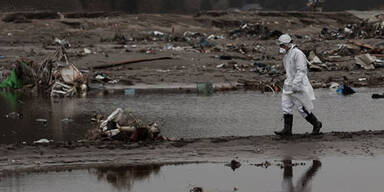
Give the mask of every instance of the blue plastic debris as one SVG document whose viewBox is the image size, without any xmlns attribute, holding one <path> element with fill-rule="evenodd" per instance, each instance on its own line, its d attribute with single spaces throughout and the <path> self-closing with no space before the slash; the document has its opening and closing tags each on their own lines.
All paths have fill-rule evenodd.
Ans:
<svg viewBox="0 0 384 192">
<path fill-rule="evenodd" d="M 354 94 L 357 92 L 354 89 L 350 87 L 345 85 L 341 85 L 336 91 L 339 95 L 345 96 Z"/>
</svg>

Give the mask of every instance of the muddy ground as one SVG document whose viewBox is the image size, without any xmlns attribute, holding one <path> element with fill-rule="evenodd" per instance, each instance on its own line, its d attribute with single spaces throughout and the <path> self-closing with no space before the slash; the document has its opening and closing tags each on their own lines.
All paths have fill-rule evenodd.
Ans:
<svg viewBox="0 0 384 192">
<path fill-rule="evenodd" d="M 281 63 L 282 55 L 278 54 L 278 48 L 275 43 L 275 37 L 259 35 L 248 37 L 230 38 L 229 33 L 245 24 L 258 24 L 268 27 L 271 31 L 276 30 L 295 35 L 296 43 L 305 50 L 313 50 L 320 53 L 334 49 L 349 40 L 326 40 L 318 37 L 322 28 L 337 29 L 351 23 L 358 23 L 363 21 L 354 15 L 346 12 L 323 13 L 281 12 L 211 12 L 193 15 L 158 14 L 116 15 L 92 15 L 66 14 L 64 19 L 59 19 L 57 15 L 43 14 L 37 17 L 25 15 L 10 22 L 0 21 L 0 53 L 5 57 L 0 60 L 1 77 L 3 80 L 14 66 L 15 61 L 24 57 L 39 62 L 55 50 L 54 38 L 67 39 L 72 47 L 67 49 L 71 61 L 84 72 L 89 74 L 91 81 L 93 74 L 101 72 L 126 84 L 136 83 L 153 84 L 211 82 L 217 83 L 230 82 L 272 82 L 284 79 Z M 256 159 L 279 158 L 290 156 L 297 159 L 313 159 L 317 157 L 337 155 L 353 155 L 372 156 L 384 154 L 384 131 L 372 132 L 344 133 L 328 133 L 322 136 L 313 137 L 307 136 L 296 136 L 290 139 L 283 139 L 273 136 L 232 137 L 146 143 L 125 143 L 109 141 L 101 142 L 76 142 L 54 143 L 46 145 L 29 145 L 17 144 L 0 146 L 0 175 L 10 171 L 43 170 L 67 168 L 77 168 L 110 164 L 115 165 L 204 161 L 226 162 L 235 157 L 242 159 Z M 309 76 L 315 87 L 327 87 L 331 82 L 346 83 L 356 86 L 382 86 L 382 82 L 384 67 L 373 70 L 362 70 L 355 65 L 354 56 L 343 56 L 342 61 L 328 63 L 333 69 L 323 69 L 319 72 L 310 72 Z M 187 31 L 218 35 L 223 35 L 225 39 L 207 40 L 211 47 L 193 47 L 200 42 L 200 38 L 183 39 L 183 34 Z M 127 60 L 152 58 L 170 57 L 174 59 L 138 63 L 122 66 L 97 70 L 92 67 Z M 278 73 L 273 75 L 251 72 L 251 64 L 257 62 L 270 66 L 278 65 Z M 358 41 L 379 46 L 384 40 L 379 38 L 371 38 Z M 217 68 L 219 64 L 238 65 L 241 69 L 227 68 Z M 154 31 L 159 31 L 168 35 L 150 35 Z M 92 53 L 88 54 L 84 53 L 84 48 L 90 49 Z M 368 78 L 360 82 L 360 78 Z M 8 14 L 3 12 L 3 18 Z"/>
<path fill-rule="evenodd" d="M 336 40 L 328 40 L 319 37 L 322 28 L 326 27 L 332 30 L 344 28 L 346 24 L 359 23 L 363 20 L 348 12 L 313 13 L 305 12 L 205 12 L 193 15 L 159 14 L 146 14 L 124 15 L 117 13 L 90 13 L 86 14 L 70 13 L 63 14 L 64 19 L 55 13 L 41 13 L 27 14 L 15 16 L 9 13 L 3 13 L 3 20 L 0 24 L 0 53 L 6 57 L 0 60 L 0 66 L 4 79 L 13 67 L 12 63 L 22 57 L 31 59 L 40 63 L 47 55 L 55 50 L 54 38 L 67 39 L 72 46 L 68 50 L 70 60 L 80 69 L 89 71 L 91 80 L 99 72 L 106 73 L 112 80 L 121 80 L 120 84 L 153 84 L 210 82 L 221 83 L 249 82 L 255 84 L 262 82 L 271 82 L 280 81 L 284 79 L 281 61 L 283 56 L 278 53 L 278 48 L 275 43 L 278 34 L 272 32 L 276 30 L 294 35 L 297 44 L 304 50 L 308 52 L 312 50 L 320 54 L 326 51 L 337 49 L 340 44 L 348 43 L 348 39 Z M 348 83 L 357 87 L 364 86 L 381 86 L 383 68 L 368 71 L 361 69 L 355 64 L 354 55 L 350 55 L 333 62 L 323 62 L 329 67 L 321 69 L 321 72 L 313 72 L 309 75 L 314 87 L 328 87 L 331 82 Z M 269 28 L 268 36 L 263 33 L 252 36 L 246 35 L 230 36 L 231 32 L 240 28 L 245 24 L 258 25 Z M 174 59 L 138 63 L 110 68 L 93 70 L 92 67 L 128 60 L 154 58 L 170 56 Z M 205 38 L 212 34 L 218 36 L 223 36 L 224 39 L 211 39 L 206 42 L 209 46 L 200 48 L 200 35 L 184 38 L 187 31 L 205 33 Z M 276 67 L 277 73 L 271 74 L 255 73 L 253 63 L 260 63 Z M 372 45 L 380 46 L 384 41 L 380 37 L 358 40 Z M 378 12 L 373 11 L 359 15 L 372 19 Z M 155 31 L 159 31 L 165 35 L 150 34 Z M 84 48 L 88 49 L 93 53 L 85 54 Z M 360 78 L 367 78 L 367 81 L 359 81 Z M 217 68 L 222 64 L 227 67 Z"/>
<path fill-rule="evenodd" d="M 92 167 L 107 166 L 136 165 L 199 162 L 214 162 L 223 163 L 228 162 L 233 159 L 237 159 L 243 161 L 252 160 L 256 161 L 272 159 L 279 159 L 290 158 L 298 160 L 316 159 L 324 157 L 337 156 L 380 156 L 384 154 L 384 131 L 363 131 L 351 133 L 328 133 L 320 136 L 298 135 L 291 138 L 282 138 L 275 136 L 226 137 L 202 139 L 193 139 L 173 141 L 167 141 L 144 143 L 124 143 L 115 141 L 93 142 L 61 142 L 42 145 L 24 145 L 20 144 L 6 145 L 2 145 L 0 151 L 0 175 L 5 175 L 8 173 L 16 171 L 51 171 L 67 169 L 74 169 Z"/>
</svg>

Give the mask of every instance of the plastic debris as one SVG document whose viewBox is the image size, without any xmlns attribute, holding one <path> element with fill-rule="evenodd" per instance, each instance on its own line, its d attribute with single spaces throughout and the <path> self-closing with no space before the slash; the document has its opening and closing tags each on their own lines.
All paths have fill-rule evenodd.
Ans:
<svg viewBox="0 0 384 192">
<path fill-rule="evenodd" d="M 44 138 L 45 139 L 41 139 L 33 142 L 35 144 L 47 144 L 53 142 L 53 140 L 49 140 Z"/>
<path fill-rule="evenodd" d="M 332 83 L 331 84 L 329 88 L 331 89 L 335 89 L 335 90 L 339 88 L 340 86 L 340 84 L 334 82 Z"/>
<path fill-rule="evenodd" d="M 113 112 L 109 115 L 107 119 L 101 122 L 99 128 L 104 135 L 111 138 L 118 140 L 130 140 L 134 141 L 149 140 L 153 140 L 159 138 L 160 130 L 157 123 L 144 124 L 144 123 L 137 119 L 133 121 L 127 125 L 120 125 L 120 121 L 122 121 L 124 111 L 120 107 Z"/>
<path fill-rule="evenodd" d="M 200 82 L 202 83 L 197 83 L 196 87 L 197 89 L 197 93 L 203 95 L 212 95 L 214 91 L 214 88 L 212 83 L 210 82 Z"/>
<path fill-rule="evenodd" d="M 372 99 L 384 99 L 384 94 L 372 94 Z"/>
<path fill-rule="evenodd" d="M 92 54 L 92 51 L 90 49 L 86 48 L 84 48 L 84 54 Z"/>
<path fill-rule="evenodd" d="M 375 69 L 375 67 L 374 65 L 376 61 L 376 57 L 372 56 L 369 54 L 365 54 L 361 55 L 355 56 L 355 60 L 356 64 L 363 68 L 363 69 L 370 70 Z"/>
<path fill-rule="evenodd" d="M 342 85 L 335 91 L 340 95 L 346 96 L 351 95 L 356 93 L 356 91 L 350 87 L 345 85 Z"/>
<path fill-rule="evenodd" d="M 73 65 L 68 65 L 70 66 L 65 67 L 60 70 L 61 76 L 61 77 L 65 83 L 69 84 L 73 84 L 77 81 L 84 81 L 84 78 L 81 72 Z"/>
<path fill-rule="evenodd" d="M 7 114 L 6 113 L 5 118 L 14 119 L 23 119 L 23 114 L 16 112 L 12 112 Z"/>
<path fill-rule="evenodd" d="M 0 84 L 0 88 L 9 88 L 18 89 L 23 87 L 23 83 L 21 79 L 18 74 L 17 74 L 15 69 L 13 70 L 12 70 L 10 75 L 3 81 Z"/>
<path fill-rule="evenodd" d="M 49 121 L 46 119 L 36 119 L 35 121 L 37 122 L 46 123 Z"/>
<path fill-rule="evenodd" d="M 136 94 L 136 90 L 133 88 L 128 89 L 124 90 L 124 94 L 128 96 L 134 96 Z"/>
</svg>

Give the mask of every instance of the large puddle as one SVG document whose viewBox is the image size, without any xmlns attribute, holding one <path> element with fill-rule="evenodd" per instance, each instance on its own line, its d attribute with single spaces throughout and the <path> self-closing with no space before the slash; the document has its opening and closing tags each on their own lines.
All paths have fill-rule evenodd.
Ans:
<svg viewBox="0 0 384 192">
<path fill-rule="evenodd" d="M 267 167 L 259 167 L 249 162 L 243 162 L 241 167 L 235 171 L 221 164 L 196 164 L 182 165 L 125 167 L 105 168 L 94 168 L 83 170 L 64 171 L 58 172 L 36 173 L 15 174 L 0 178 L 0 191 L 7 192 L 66 192 L 71 191 L 92 192 L 96 191 L 111 192 L 119 192 L 123 191 L 134 192 L 199 192 L 198 187 L 202 188 L 204 192 L 230 192 L 234 191 L 245 192 L 257 191 L 262 192 L 322 192 L 326 191 L 345 192 L 382 191 L 383 185 L 384 167 L 382 167 L 383 157 L 374 158 L 328 158 L 320 160 L 306 161 L 293 161 L 289 160 L 279 161 L 270 161 L 271 165 Z"/>
<path fill-rule="evenodd" d="M 13 94 L 0 93 L 0 143 L 29 142 L 43 138 L 52 139 L 56 141 L 65 141 L 81 139 L 87 130 L 95 126 L 91 121 L 92 116 L 97 113 L 109 114 L 118 107 L 130 112 L 137 117 L 149 121 L 158 121 L 161 127 L 162 134 L 166 136 L 184 138 L 229 136 L 272 135 L 274 130 L 280 129 L 283 125 L 280 107 L 280 95 L 264 94 L 257 92 L 245 92 L 241 91 L 213 95 L 213 96 L 200 96 L 193 94 L 145 94 L 133 96 L 115 95 L 99 95 L 82 98 L 65 99 L 35 98 Z M 333 91 L 323 89 L 316 91 L 318 99 L 315 104 L 315 113 L 324 123 L 324 132 L 341 131 L 378 130 L 383 129 L 384 119 L 384 100 L 371 100 L 371 94 L 384 92 L 384 89 L 359 89 L 357 94 L 347 97 L 339 96 Z M 311 127 L 297 113 L 294 122 L 294 133 L 300 133 L 311 132 Z M 5 117 L 12 112 L 22 113 L 23 119 Z"/>
</svg>

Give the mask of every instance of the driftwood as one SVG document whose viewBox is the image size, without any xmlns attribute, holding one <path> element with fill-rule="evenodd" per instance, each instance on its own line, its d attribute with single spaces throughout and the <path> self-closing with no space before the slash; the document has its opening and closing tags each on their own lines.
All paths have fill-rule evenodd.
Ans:
<svg viewBox="0 0 384 192">
<path fill-rule="evenodd" d="M 116 63 L 111 64 L 101 65 L 94 67 L 92 68 L 95 69 L 102 69 L 114 67 L 119 66 L 130 64 L 143 62 L 152 61 L 160 60 L 164 60 L 173 59 L 170 57 L 160 57 L 158 58 L 142 59 L 128 60 Z"/>
</svg>

